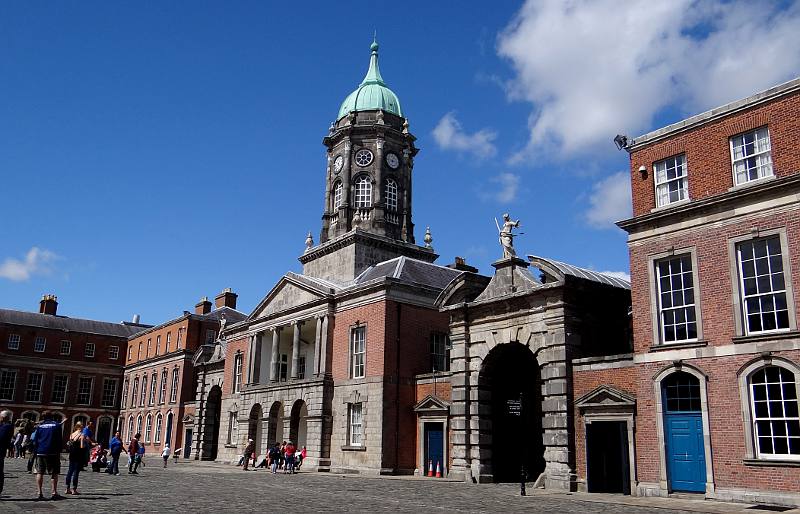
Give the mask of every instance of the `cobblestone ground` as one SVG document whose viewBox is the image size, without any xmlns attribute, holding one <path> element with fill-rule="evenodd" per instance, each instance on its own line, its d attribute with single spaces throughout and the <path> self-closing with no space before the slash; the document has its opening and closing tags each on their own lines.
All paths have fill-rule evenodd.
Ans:
<svg viewBox="0 0 800 514">
<path fill-rule="evenodd" d="M 85 471 L 80 474 L 79 495 L 55 501 L 34 501 L 36 494 L 34 477 L 26 472 L 23 460 L 6 459 L 6 476 L 0 512 L 62 511 L 81 512 L 165 512 L 276 511 L 284 513 L 305 512 L 398 512 L 419 514 L 445 512 L 595 513 L 632 514 L 654 512 L 666 514 L 692 511 L 642 505 L 624 505 L 589 500 L 589 495 L 574 496 L 542 494 L 520 497 L 518 485 L 475 485 L 430 479 L 373 478 L 304 472 L 293 475 L 273 475 L 263 470 L 245 472 L 233 466 L 191 461 L 170 462 L 166 470 L 154 459 L 136 475 L 129 475 L 125 469 L 119 477 Z M 64 475 L 59 478 L 59 493 L 65 494 Z M 46 477 L 44 491 L 49 491 L 49 482 Z"/>
</svg>

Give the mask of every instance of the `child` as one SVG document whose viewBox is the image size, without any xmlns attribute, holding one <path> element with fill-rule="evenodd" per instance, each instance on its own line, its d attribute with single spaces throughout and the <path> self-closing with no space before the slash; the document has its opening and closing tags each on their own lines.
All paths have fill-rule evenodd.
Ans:
<svg viewBox="0 0 800 514">
<path fill-rule="evenodd" d="M 167 443 L 162 451 L 161 455 L 163 459 L 163 467 L 167 469 L 167 463 L 171 453 L 171 451 L 168 443 Z"/>
<path fill-rule="evenodd" d="M 144 445 L 140 445 L 137 452 L 136 459 L 136 463 L 142 465 L 140 466 L 145 467 L 145 463 L 143 459 L 144 459 L 145 449 Z"/>
</svg>

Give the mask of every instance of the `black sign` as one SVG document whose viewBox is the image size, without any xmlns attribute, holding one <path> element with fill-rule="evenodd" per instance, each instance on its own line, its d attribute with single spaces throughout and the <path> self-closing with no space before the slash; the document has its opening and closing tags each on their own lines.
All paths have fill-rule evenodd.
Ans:
<svg viewBox="0 0 800 514">
<path fill-rule="evenodd" d="M 522 408 L 521 401 L 517 399 L 506 399 L 507 410 L 508 414 L 512 416 L 517 416 L 517 417 L 521 416 L 521 412 Z"/>
</svg>

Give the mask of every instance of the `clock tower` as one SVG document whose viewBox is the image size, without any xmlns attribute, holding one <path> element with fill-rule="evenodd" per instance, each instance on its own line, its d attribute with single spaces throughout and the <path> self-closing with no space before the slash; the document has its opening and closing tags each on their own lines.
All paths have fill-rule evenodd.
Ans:
<svg viewBox="0 0 800 514">
<path fill-rule="evenodd" d="M 332 123 L 323 142 L 327 149 L 326 186 L 319 246 L 310 248 L 300 259 L 304 266 L 304 273 L 340 281 L 351 279 L 367 267 L 381 261 L 403 255 L 431 262 L 437 257 L 430 248 L 416 246 L 412 218 L 412 172 L 417 149 L 397 96 L 386 84 L 380 72 L 378 61 L 378 42 L 371 43 L 369 68 L 362 82 L 341 104 L 336 121 Z M 381 251 L 363 251 L 374 256 L 355 263 L 353 269 L 344 274 L 331 272 L 330 266 L 324 265 L 320 268 L 313 263 L 320 251 L 328 247 L 341 247 L 357 239 L 361 246 L 381 248 Z M 358 260 L 359 248 L 354 248 Z"/>
</svg>

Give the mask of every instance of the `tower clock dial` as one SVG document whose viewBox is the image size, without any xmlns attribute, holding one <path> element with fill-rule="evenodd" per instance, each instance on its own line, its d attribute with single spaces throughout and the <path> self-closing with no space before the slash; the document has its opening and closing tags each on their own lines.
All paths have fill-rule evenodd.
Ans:
<svg viewBox="0 0 800 514">
<path fill-rule="evenodd" d="M 339 155 L 335 158 L 333 168 L 335 173 L 339 173 L 342 169 L 343 165 L 343 155 Z"/>
<path fill-rule="evenodd" d="M 398 156 L 394 153 L 388 153 L 386 157 L 386 162 L 388 166 L 392 169 L 396 169 L 399 167 L 400 163 Z"/>
</svg>

